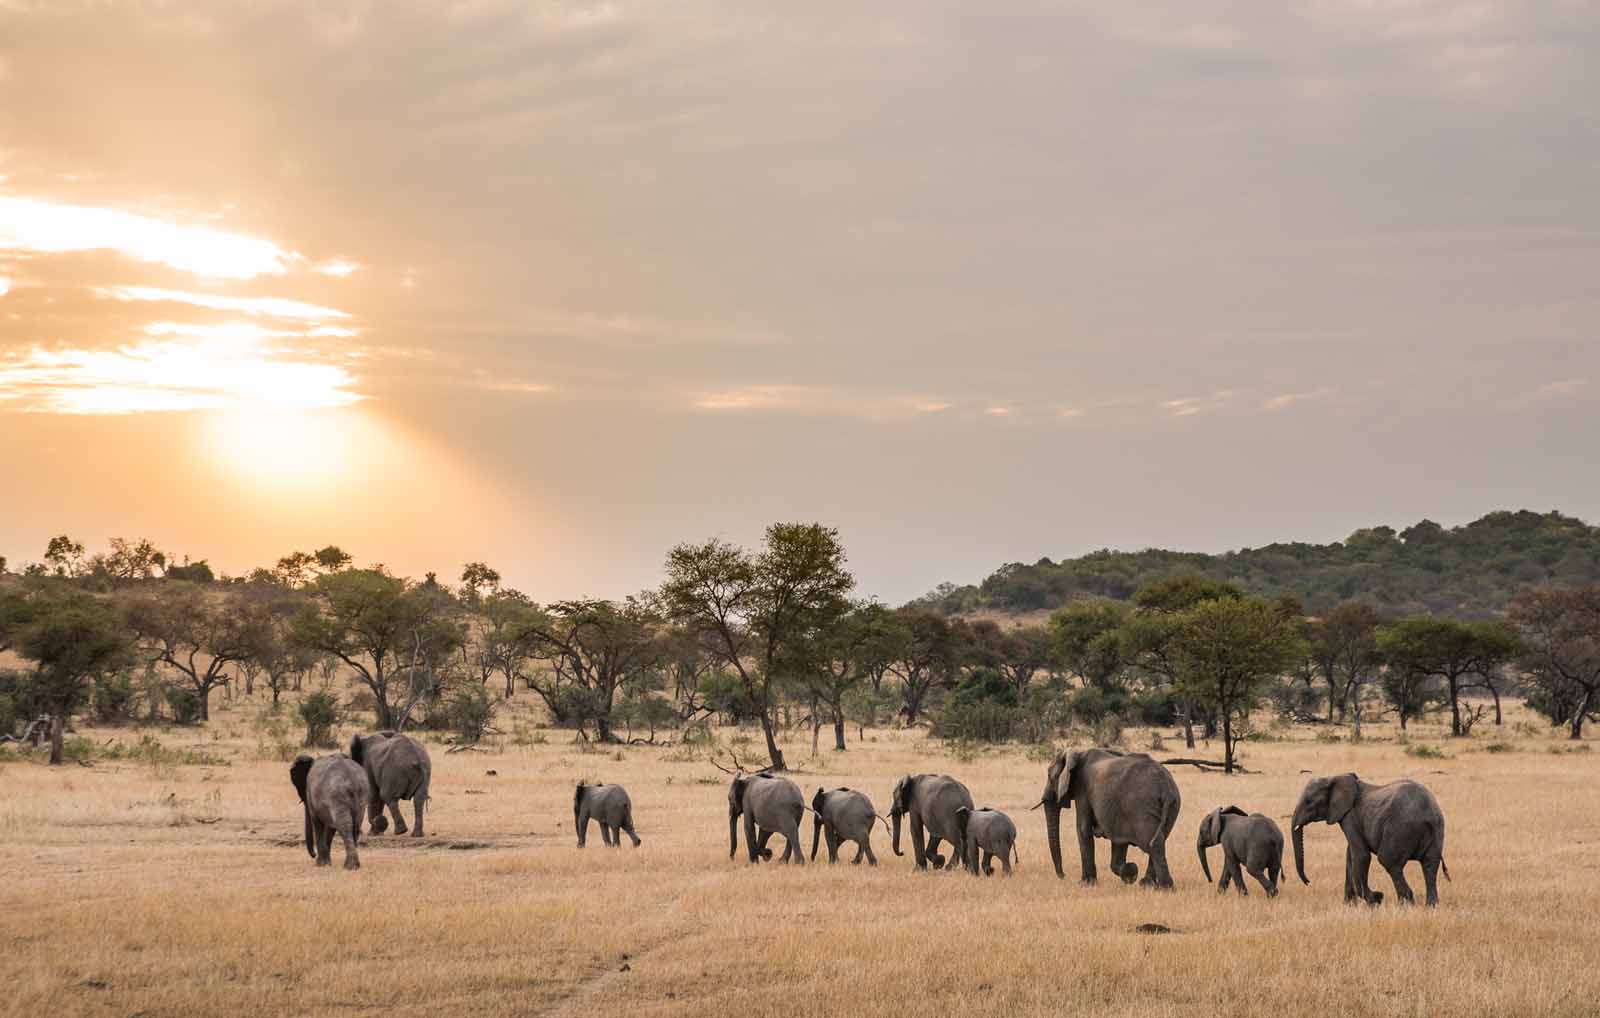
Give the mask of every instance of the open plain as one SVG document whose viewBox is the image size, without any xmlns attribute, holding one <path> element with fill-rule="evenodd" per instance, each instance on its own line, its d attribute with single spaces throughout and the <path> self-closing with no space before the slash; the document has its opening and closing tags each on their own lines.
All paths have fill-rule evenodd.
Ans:
<svg viewBox="0 0 1600 1018">
<path fill-rule="evenodd" d="M 1161 894 L 1106 879 L 1106 843 L 1100 842 L 1100 885 L 1078 885 L 1074 845 L 1065 837 L 1068 881 L 1052 875 L 1038 801 L 1046 763 L 1042 748 L 961 749 L 910 730 L 869 730 L 845 752 L 811 756 L 808 731 L 785 748 L 807 799 L 818 785 L 863 788 L 885 813 L 891 784 L 905 772 L 946 771 L 966 781 L 977 802 L 1008 810 L 1020 825 L 1021 866 L 1013 880 L 913 872 L 910 851 L 896 859 L 881 826 L 874 836 L 880 867 L 751 865 L 727 855 L 726 780 L 703 747 L 592 747 L 508 709 L 505 734 L 461 754 L 434 742 L 433 797 L 426 839 L 363 835 L 361 871 L 314 868 L 301 843 L 301 809 L 286 775 L 295 733 L 256 702 L 219 703 L 209 727 L 83 730 L 79 737 L 104 751 L 93 767 L 48 767 L 10 752 L 0 770 L 0 1011 L 9 1015 L 710 1015 L 1110 1015 L 1578 1016 L 1595 1014 L 1594 945 L 1600 942 L 1600 756 L 1566 740 L 1514 705 L 1503 726 L 1451 741 L 1436 725 L 1415 725 L 1404 743 L 1392 727 L 1368 725 L 1364 742 L 1300 727 L 1245 745 L 1246 776 L 1173 768 L 1185 802 L 1168 850 L 1178 890 Z M 1411 775 L 1433 788 L 1447 814 L 1449 882 L 1440 908 L 1350 907 L 1341 903 L 1343 837 L 1320 823 L 1307 830 L 1309 888 L 1299 885 L 1288 850 L 1283 895 L 1220 896 L 1204 881 L 1194 851 L 1195 829 L 1209 808 L 1232 803 L 1276 817 L 1283 826 L 1308 775 L 1353 771 L 1375 782 Z M 625 783 L 634 797 L 641 849 L 574 848 L 570 789 L 580 777 Z M 757 758 L 758 733 L 716 728 L 721 760 Z M 1141 751 L 1160 733 L 1159 758 L 1187 755 L 1170 730 L 1128 729 L 1123 745 Z M 1373 887 L 1392 891 L 1376 866 Z M 1135 932 L 1153 922 L 1171 933 Z"/>
</svg>

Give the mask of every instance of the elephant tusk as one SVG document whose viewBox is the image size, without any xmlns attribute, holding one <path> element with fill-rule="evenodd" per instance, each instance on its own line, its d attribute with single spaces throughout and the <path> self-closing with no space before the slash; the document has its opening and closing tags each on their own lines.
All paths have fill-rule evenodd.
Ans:
<svg viewBox="0 0 1600 1018">
<path fill-rule="evenodd" d="M 1045 804 L 1045 801 L 1042 797 L 1038 802 L 1029 808 L 1030 811 L 1036 810 Z"/>
</svg>

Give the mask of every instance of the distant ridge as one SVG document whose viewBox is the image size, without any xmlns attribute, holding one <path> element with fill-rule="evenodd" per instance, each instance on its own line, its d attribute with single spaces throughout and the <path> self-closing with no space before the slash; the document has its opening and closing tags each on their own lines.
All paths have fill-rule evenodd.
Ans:
<svg viewBox="0 0 1600 1018">
<path fill-rule="evenodd" d="M 1256 595 L 1294 594 L 1314 614 L 1345 600 L 1363 600 L 1391 613 L 1430 613 L 1482 618 L 1500 612 L 1517 589 L 1532 584 L 1573 585 L 1600 582 L 1600 529 L 1558 512 L 1496 511 L 1465 525 L 1448 529 L 1426 519 L 1397 532 L 1387 525 L 1359 529 L 1342 542 L 1328 544 L 1280 543 L 1216 555 L 1152 549 L 1135 552 L 1103 550 L 1057 563 L 1046 557 L 1032 564 L 1006 563 L 977 585 L 944 584 L 912 603 L 952 615 L 983 610 L 1014 614 L 1052 609 L 1072 599 L 1091 597 L 1126 599 L 1148 582 L 1177 573 L 1196 573 L 1231 582 Z"/>
</svg>

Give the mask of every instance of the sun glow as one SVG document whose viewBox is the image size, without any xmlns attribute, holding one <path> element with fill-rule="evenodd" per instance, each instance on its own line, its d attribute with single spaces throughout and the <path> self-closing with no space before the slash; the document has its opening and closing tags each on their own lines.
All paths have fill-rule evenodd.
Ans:
<svg viewBox="0 0 1600 1018">
<path fill-rule="evenodd" d="M 0 196 L 0 249 L 42 254 L 112 250 L 137 260 L 158 263 L 208 278 L 249 279 L 266 274 L 280 274 L 302 257 L 267 240 L 208 228 L 176 224 L 119 210 L 58 204 L 39 200 Z"/>
<path fill-rule="evenodd" d="M 203 339 L 146 341 L 111 350 L 49 350 L 38 348 L 0 360 L 0 404 L 28 411 L 76 414 L 110 414 L 238 408 L 294 410 L 344 406 L 364 398 L 352 389 L 354 378 L 342 365 L 317 361 L 264 345 L 264 337 L 244 334 Z"/>
<path fill-rule="evenodd" d="M 213 310 L 231 311 L 255 316 L 314 322 L 349 319 L 351 315 L 336 309 L 284 298 L 262 297 L 235 297 L 139 286 L 115 286 L 98 289 L 101 295 L 124 301 L 159 302 L 181 303 Z"/>
</svg>

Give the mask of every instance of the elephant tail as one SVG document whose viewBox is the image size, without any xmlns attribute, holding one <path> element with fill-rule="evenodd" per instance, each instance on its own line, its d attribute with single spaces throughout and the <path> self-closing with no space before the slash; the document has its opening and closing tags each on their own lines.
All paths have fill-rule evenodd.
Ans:
<svg viewBox="0 0 1600 1018">
<path fill-rule="evenodd" d="M 1175 825 L 1181 802 L 1178 795 L 1174 794 L 1163 799 L 1161 818 L 1150 841 L 1145 847 L 1147 853 L 1163 842 L 1170 831 Z"/>
<path fill-rule="evenodd" d="M 890 822 L 887 818 L 880 814 L 874 814 L 877 820 L 882 822 L 886 830 L 892 830 Z"/>
<path fill-rule="evenodd" d="M 1441 855 L 1440 861 L 1441 869 L 1447 881 L 1453 882 L 1446 863 Z"/>
</svg>

